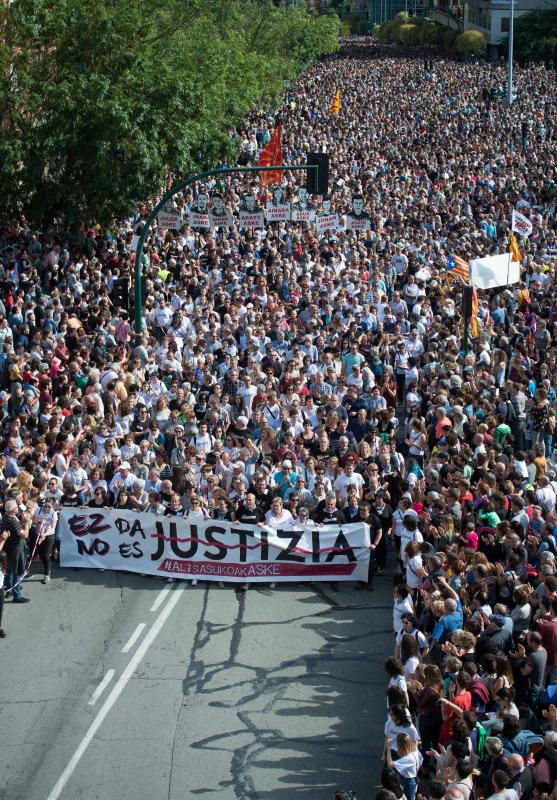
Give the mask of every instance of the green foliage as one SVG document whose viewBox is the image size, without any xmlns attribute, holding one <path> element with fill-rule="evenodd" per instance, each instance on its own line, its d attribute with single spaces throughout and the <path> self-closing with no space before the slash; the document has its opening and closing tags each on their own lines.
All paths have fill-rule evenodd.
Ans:
<svg viewBox="0 0 557 800">
<path fill-rule="evenodd" d="M 417 25 L 411 24 L 402 24 L 398 30 L 398 39 L 402 44 L 409 45 L 419 44 L 420 39 L 420 31 Z"/>
<path fill-rule="evenodd" d="M 394 21 L 386 21 L 381 24 L 381 34 L 380 36 L 382 41 L 390 42 L 395 41 L 396 31 L 396 27 Z"/>
<path fill-rule="evenodd" d="M 445 29 L 441 26 L 433 23 L 429 23 L 421 28 L 420 35 L 420 43 L 426 46 L 436 46 L 439 42 L 440 35 Z"/>
<path fill-rule="evenodd" d="M 450 28 L 446 28 L 443 33 L 443 44 L 444 48 L 448 51 L 452 50 L 459 35 L 457 30 Z"/>
<path fill-rule="evenodd" d="M 453 49 L 458 36 L 458 31 L 432 22 L 422 17 L 407 17 L 405 12 L 400 12 L 393 20 L 384 22 L 379 25 L 374 26 L 373 35 L 383 41 L 396 41 L 406 45 L 423 45 L 429 47 L 435 47 L 445 51 Z"/>
<path fill-rule="evenodd" d="M 342 19 L 340 25 L 340 36 L 343 37 L 348 37 L 351 33 L 351 26 L 349 21 L 344 19 Z M 375 26 L 378 27 L 380 26 Z"/>
<path fill-rule="evenodd" d="M 359 34 L 363 34 L 367 32 L 367 18 L 361 14 L 355 13 L 345 13 L 342 18 L 343 25 L 347 25 L 350 33 Z"/>
<path fill-rule="evenodd" d="M 482 56 L 485 54 L 486 46 L 486 41 L 484 36 L 480 31 L 470 30 L 459 35 L 456 41 L 456 48 L 459 54 L 465 56 Z"/>
<path fill-rule="evenodd" d="M 516 58 L 523 60 L 549 60 L 556 57 L 557 41 L 557 9 L 551 8 L 546 10 L 533 11 L 516 19 L 514 27 L 514 54 Z"/>
<path fill-rule="evenodd" d="M 292 79 L 303 65 L 322 53 L 331 53 L 337 50 L 340 22 L 337 14 L 315 15 L 289 5 L 278 7 L 268 0 L 160 0 L 156 5 L 146 0 L 100 0 L 78 3 L 73 0 L 16 0 L 0 8 L 0 105 L 3 123 L 0 127 L 0 215 L 7 216 L 23 211 L 33 223 L 49 222 L 58 214 L 69 224 L 92 220 L 105 223 L 132 210 L 135 199 L 154 195 L 169 172 L 182 176 L 208 168 L 235 156 L 229 133 L 256 105 L 279 95 L 285 79 Z"/>
</svg>

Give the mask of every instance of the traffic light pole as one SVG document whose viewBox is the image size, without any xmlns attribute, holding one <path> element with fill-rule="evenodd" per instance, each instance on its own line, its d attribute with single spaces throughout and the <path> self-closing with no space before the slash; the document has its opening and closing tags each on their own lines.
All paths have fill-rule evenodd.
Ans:
<svg viewBox="0 0 557 800">
<path fill-rule="evenodd" d="M 465 357 L 468 353 L 469 349 L 469 327 L 470 319 L 467 317 L 465 317 L 464 322 L 463 348 L 463 353 Z"/>
<path fill-rule="evenodd" d="M 143 328 L 142 305 L 142 267 L 143 263 L 142 258 L 144 245 L 150 231 L 151 227 L 159 212 L 175 195 L 193 183 L 211 176 L 235 173 L 258 173 L 266 171 L 286 171 L 315 170 L 317 174 L 320 167 L 316 164 L 304 164 L 306 165 L 238 167 L 216 168 L 197 174 L 178 183 L 165 193 L 149 214 L 142 229 L 136 248 L 134 271 L 135 277 L 135 327 L 136 343 L 138 343 Z"/>
<path fill-rule="evenodd" d="M 514 0 L 510 0 L 510 16 L 509 29 L 508 52 L 508 74 L 507 97 L 507 106 L 510 108 L 513 102 L 513 58 L 514 36 Z"/>
</svg>

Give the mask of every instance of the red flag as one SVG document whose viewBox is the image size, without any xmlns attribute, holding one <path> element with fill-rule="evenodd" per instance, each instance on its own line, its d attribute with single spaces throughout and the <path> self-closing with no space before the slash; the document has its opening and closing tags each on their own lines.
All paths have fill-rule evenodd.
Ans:
<svg viewBox="0 0 557 800">
<path fill-rule="evenodd" d="M 283 166 L 282 155 L 282 125 L 279 123 L 265 148 L 261 153 L 257 166 Z M 262 186 L 266 187 L 272 184 L 281 182 L 281 171 L 265 171 L 258 173 L 259 179 Z"/>
</svg>

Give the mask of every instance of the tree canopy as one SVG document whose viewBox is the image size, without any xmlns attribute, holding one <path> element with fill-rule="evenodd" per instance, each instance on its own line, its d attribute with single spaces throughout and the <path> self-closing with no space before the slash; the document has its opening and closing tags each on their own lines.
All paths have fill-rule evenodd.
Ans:
<svg viewBox="0 0 557 800">
<path fill-rule="evenodd" d="M 519 17 L 514 24 L 514 54 L 516 58 L 523 60 L 548 60 L 555 59 L 557 55 L 557 9 L 551 8 L 545 10 L 533 11 Z"/>
<path fill-rule="evenodd" d="M 153 195 L 170 172 L 182 176 L 206 169 L 234 155 L 230 132 L 260 102 L 278 96 L 285 79 L 293 79 L 302 65 L 319 55 L 334 52 L 338 47 L 339 18 L 336 14 L 316 15 L 290 5 L 279 7 L 268 0 L 159 0 L 157 4 L 143 0 L 96 0 L 90 3 L 71 0 L 15 0 L 0 10 L 0 213 L 3 217 L 23 211 L 33 223 L 49 222 L 58 215 L 71 225 L 88 219 L 106 223 L 112 216 L 128 214 L 137 199 Z"/>
</svg>

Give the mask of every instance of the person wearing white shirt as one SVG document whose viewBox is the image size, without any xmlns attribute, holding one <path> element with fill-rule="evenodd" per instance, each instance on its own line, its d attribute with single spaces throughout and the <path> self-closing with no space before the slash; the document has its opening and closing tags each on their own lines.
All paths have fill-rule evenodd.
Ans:
<svg viewBox="0 0 557 800">
<path fill-rule="evenodd" d="M 405 556 L 406 546 L 411 542 L 415 542 L 419 544 L 423 542 L 423 537 L 418 528 L 418 517 L 407 513 L 404 517 L 402 527 L 400 531 L 400 550 L 403 560 L 407 559 Z"/>
<path fill-rule="evenodd" d="M 412 598 L 405 586 L 400 585 L 395 588 L 394 594 L 393 615 L 393 629 L 397 635 L 404 633 L 404 625 L 402 619 L 404 614 L 413 614 L 414 608 Z"/>
<path fill-rule="evenodd" d="M 410 332 L 410 336 L 405 341 L 405 347 L 407 351 L 411 356 L 415 358 L 419 358 L 423 354 L 424 350 L 424 345 L 418 337 L 418 333 L 417 329 L 413 328 Z"/>
<path fill-rule="evenodd" d="M 113 477 L 109 485 L 109 490 L 117 501 L 121 489 L 124 488 L 131 492 L 133 486 L 137 481 L 136 477 L 131 473 L 129 462 L 123 460 L 118 470 Z"/>
<path fill-rule="evenodd" d="M 283 500 L 279 497 L 275 497 L 272 501 L 270 510 L 265 514 L 265 524 L 275 529 L 291 526 L 294 524 L 294 519 L 291 513 L 287 510 L 283 508 Z"/>
<path fill-rule="evenodd" d="M 246 415 L 246 416 L 251 417 L 253 399 L 257 393 L 257 387 L 252 384 L 252 379 L 249 375 L 245 375 L 243 379 L 243 386 L 238 387 L 237 394 L 243 399 Z"/>
<path fill-rule="evenodd" d="M 344 506 L 347 500 L 348 486 L 355 486 L 358 499 L 362 500 L 363 488 L 365 481 L 361 474 L 354 471 L 354 462 L 349 458 L 345 464 L 344 471 L 335 479 L 333 486 L 340 504 Z"/>
<path fill-rule="evenodd" d="M 392 257 L 391 261 L 398 275 L 400 275 L 406 271 L 408 266 L 408 259 L 406 255 L 402 251 L 400 246 L 397 246 L 396 253 Z"/>
</svg>

